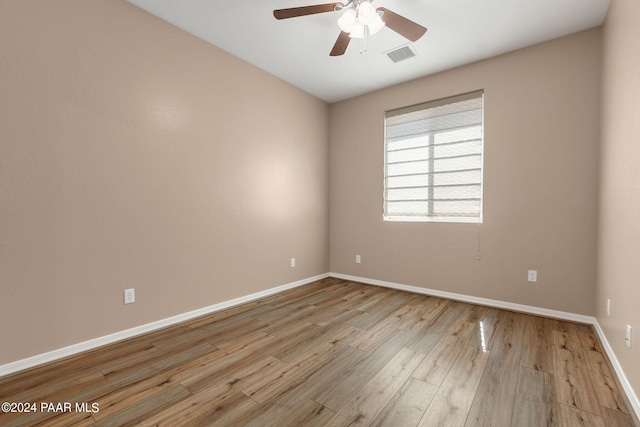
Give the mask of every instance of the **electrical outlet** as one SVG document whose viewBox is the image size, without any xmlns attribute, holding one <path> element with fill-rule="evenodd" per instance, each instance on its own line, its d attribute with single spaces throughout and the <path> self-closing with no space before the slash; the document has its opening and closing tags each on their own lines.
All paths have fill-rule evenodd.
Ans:
<svg viewBox="0 0 640 427">
<path fill-rule="evenodd" d="M 356 255 L 355 262 L 357 263 L 361 263 L 361 257 L 360 255 Z"/>
<path fill-rule="evenodd" d="M 627 347 L 632 348 L 632 327 L 629 325 L 627 325 L 626 328 L 626 336 L 625 340 Z"/>
<path fill-rule="evenodd" d="M 135 292 L 133 288 L 129 289 L 124 290 L 124 304 L 128 304 L 136 302 L 135 301 Z"/>
<path fill-rule="evenodd" d="M 290 262 L 290 266 L 293 267 L 297 266 L 296 265 L 296 260 L 295 258 L 291 258 Z"/>
<path fill-rule="evenodd" d="M 531 282 L 537 282 L 537 271 L 535 270 L 528 270 L 528 281 Z"/>
<path fill-rule="evenodd" d="M 607 299 L 606 302 L 606 312 L 607 316 L 611 316 L 610 315 L 611 302 L 610 299 Z"/>
</svg>

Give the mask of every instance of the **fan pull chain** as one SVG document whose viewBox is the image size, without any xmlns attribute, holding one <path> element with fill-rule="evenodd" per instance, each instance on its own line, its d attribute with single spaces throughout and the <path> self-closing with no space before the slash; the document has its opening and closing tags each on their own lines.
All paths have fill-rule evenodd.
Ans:
<svg viewBox="0 0 640 427">
<path fill-rule="evenodd" d="M 366 27 L 365 27 L 364 31 L 363 46 L 364 46 L 363 49 L 359 50 L 361 55 L 366 53 L 367 51 L 368 30 Z"/>
</svg>

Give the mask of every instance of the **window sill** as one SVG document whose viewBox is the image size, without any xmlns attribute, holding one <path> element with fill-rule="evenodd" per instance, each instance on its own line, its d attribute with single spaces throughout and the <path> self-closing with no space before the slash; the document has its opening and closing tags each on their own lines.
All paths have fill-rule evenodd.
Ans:
<svg viewBox="0 0 640 427">
<path fill-rule="evenodd" d="M 416 217 L 394 216 L 383 216 L 383 221 L 400 222 L 427 222 L 450 223 L 469 223 L 482 224 L 482 218 L 456 217 L 440 217 L 436 218 L 432 217 Z"/>
</svg>

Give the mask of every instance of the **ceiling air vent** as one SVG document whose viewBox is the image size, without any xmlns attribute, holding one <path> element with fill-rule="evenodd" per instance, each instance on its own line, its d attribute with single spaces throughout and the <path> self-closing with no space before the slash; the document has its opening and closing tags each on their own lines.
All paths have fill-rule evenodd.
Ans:
<svg viewBox="0 0 640 427">
<path fill-rule="evenodd" d="M 413 47 L 409 44 L 384 52 L 387 56 L 392 62 L 397 63 L 408 59 L 417 56 L 417 54 Z"/>
</svg>

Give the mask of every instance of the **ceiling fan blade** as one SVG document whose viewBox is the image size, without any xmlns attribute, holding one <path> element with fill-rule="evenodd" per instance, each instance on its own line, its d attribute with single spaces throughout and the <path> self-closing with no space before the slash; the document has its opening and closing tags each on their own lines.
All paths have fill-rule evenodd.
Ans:
<svg viewBox="0 0 640 427">
<path fill-rule="evenodd" d="M 345 5 L 342 3 L 330 3 L 328 4 L 322 4 L 300 7 L 291 8 L 274 10 L 274 17 L 277 19 L 284 19 L 321 13 L 335 11 L 337 6 L 339 10 L 341 8 Z"/>
<path fill-rule="evenodd" d="M 330 56 L 340 56 L 345 53 L 349 43 L 351 39 L 348 32 L 341 31 L 341 32 L 336 41 L 330 53 Z"/>
<path fill-rule="evenodd" d="M 375 10 L 384 12 L 381 18 L 385 25 L 394 31 L 413 42 L 417 41 L 421 37 L 426 33 L 427 29 L 424 27 L 387 9 L 383 7 L 380 7 Z"/>
</svg>

